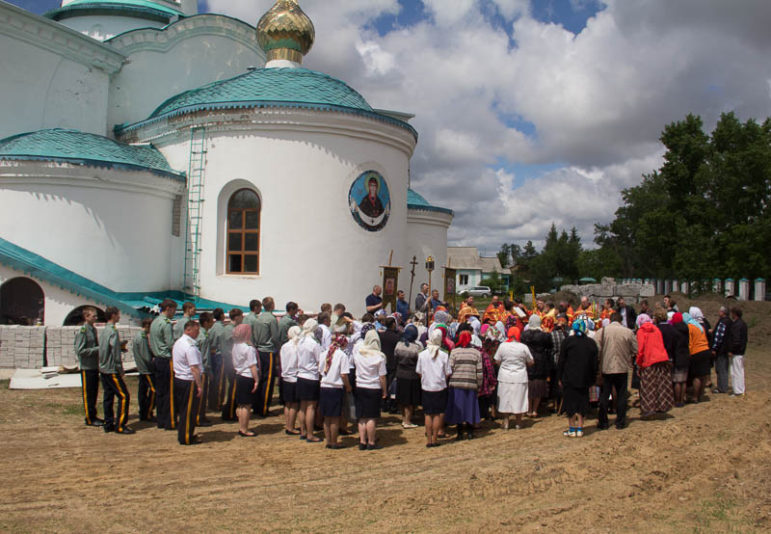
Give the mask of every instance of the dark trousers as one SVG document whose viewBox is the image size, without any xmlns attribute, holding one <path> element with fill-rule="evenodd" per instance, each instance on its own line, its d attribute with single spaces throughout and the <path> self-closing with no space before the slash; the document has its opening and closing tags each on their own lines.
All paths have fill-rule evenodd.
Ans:
<svg viewBox="0 0 771 534">
<path fill-rule="evenodd" d="M 714 364 L 717 377 L 717 388 L 720 393 L 727 393 L 729 386 L 729 377 L 730 375 L 729 358 L 727 354 L 717 354 Z"/>
<path fill-rule="evenodd" d="M 85 423 L 91 425 L 96 421 L 97 417 L 96 403 L 98 396 L 100 374 L 98 370 L 81 370 L 82 395 L 85 417 Z"/>
<path fill-rule="evenodd" d="M 202 383 L 202 395 L 197 398 L 196 413 L 196 425 L 206 421 L 206 416 L 207 402 L 209 389 L 208 380 L 212 373 L 202 373 L 201 377 Z"/>
<path fill-rule="evenodd" d="M 174 391 L 175 403 L 178 408 L 178 440 L 181 445 L 189 445 L 193 443 L 194 434 L 196 423 L 196 414 L 200 397 L 197 394 L 197 389 L 194 381 L 187 381 L 174 378 Z"/>
<path fill-rule="evenodd" d="M 174 404 L 174 392 L 173 363 L 171 359 L 153 357 L 157 410 L 157 427 L 171 430 L 176 428 Z"/>
<path fill-rule="evenodd" d="M 138 384 L 138 393 L 139 415 L 139 420 L 151 420 L 152 418 L 155 405 L 156 390 L 154 384 L 153 375 L 145 374 L 140 374 Z"/>
<path fill-rule="evenodd" d="M 275 368 L 276 364 L 273 352 L 259 352 L 259 358 L 260 379 L 253 406 L 253 413 L 265 417 L 268 413 L 272 398 L 276 372 Z"/>
<path fill-rule="evenodd" d="M 628 377 L 627 373 L 619 373 L 617 374 L 602 374 L 603 382 L 600 394 L 598 420 L 599 426 L 603 427 L 607 427 L 609 423 L 608 418 L 608 412 L 609 400 L 614 388 L 616 393 L 614 399 L 616 403 L 616 427 L 622 427 L 626 425 L 627 393 L 627 385 Z"/>
<path fill-rule="evenodd" d="M 128 419 L 130 396 L 127 388 L 123 380 L 119 374 L 107 374 L 101 373 L 101 377 L 103 389 L 103 406 L 105 425 L 106 429 L 113 429 L 118 432 L 121 432 L 127 423 Z M 118 407 L 117 414 L 113 411 L 114 399 L 118 397 Z"/>
<path fill-rule="evenodd" d="M 224 380 L 224 376 L 222 364 L 223 359 L 220 354 L 213 354 L 211 357 L 211 373 L 209 374 L 208 395 L 208 401 L 209 409 L 213 411 L 219 410 L 221 406 L 222 390 Z"/>
</svg>

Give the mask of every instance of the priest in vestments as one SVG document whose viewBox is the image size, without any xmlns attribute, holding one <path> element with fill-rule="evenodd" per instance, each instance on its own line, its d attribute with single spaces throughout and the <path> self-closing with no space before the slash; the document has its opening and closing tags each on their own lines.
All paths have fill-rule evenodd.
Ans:
<svg viewBox="0 0 771 534">
<path fill-rule="evenodd" d="M 461 324 L 465 323 L 467 319 L 473 316 L 479 318 L 480 314 L 474 306 L 474 300 L 473 296 L 469 296 L 463 303 L 458 313 L 458 322 Z"/>
</svg>

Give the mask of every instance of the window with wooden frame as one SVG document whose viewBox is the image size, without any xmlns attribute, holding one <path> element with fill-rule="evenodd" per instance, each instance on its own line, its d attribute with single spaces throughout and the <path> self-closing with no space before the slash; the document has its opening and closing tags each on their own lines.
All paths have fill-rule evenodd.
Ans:
<svg viewBox="0 0 771 534">
<path fill-rule="evenodd" d="M 257 193 L 249 189 L 240 189 L 231 196 L 228 203 L 227 226 L 227 250 L 226 265 L 228 274 L 259 274 L 259 236 L 261 203 Z"/>
</svg>

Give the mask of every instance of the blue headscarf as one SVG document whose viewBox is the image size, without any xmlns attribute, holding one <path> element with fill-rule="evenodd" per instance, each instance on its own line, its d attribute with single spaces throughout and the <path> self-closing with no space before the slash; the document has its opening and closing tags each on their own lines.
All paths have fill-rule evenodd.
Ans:
<svg viewBox="0 0 771 534">
<path fill-rule="evenodd" d="M 418 330 L 414 325 L 410 324 L 405 328 L 403 333 L 402 340 L 406 345 L 409 345 L 417 340 L 418 336 Z"/>
<path fill-rule="evenodd" d="M 573 332 L 577 336 L 585 336 L 587 327 L 583 319 L 578 319 L 573 322 L 572 327 Z"/>
<path fill-rule="evenodd" d="M 684 323 L 693 325 L 697 327 L 703 334 L 704 330 L 704 329 L 702 325 L 697 321 L 688 313 L 687 312 L 682 314 Z"/>
</svg>

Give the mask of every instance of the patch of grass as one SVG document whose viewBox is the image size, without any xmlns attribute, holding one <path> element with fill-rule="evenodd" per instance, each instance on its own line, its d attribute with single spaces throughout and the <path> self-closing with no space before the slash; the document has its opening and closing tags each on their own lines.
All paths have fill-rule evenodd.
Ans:
<svg viewBox="0 0 771 534">
<path fill-rule="evenodd" d="M 77 415 L 82 414 L 83 406 L 76 404 L 65 404 L 53 402 L 48 402 L 46 406 L 48 408 L 61 410 L 62 415 Z"/>
<path fill-rule="evenodd" d="M 2 379 L 4 380 L 0 380 L 0 389 L 4 389 L 7 390 L 9 389 L 10 379 Z"/>
</svg>

